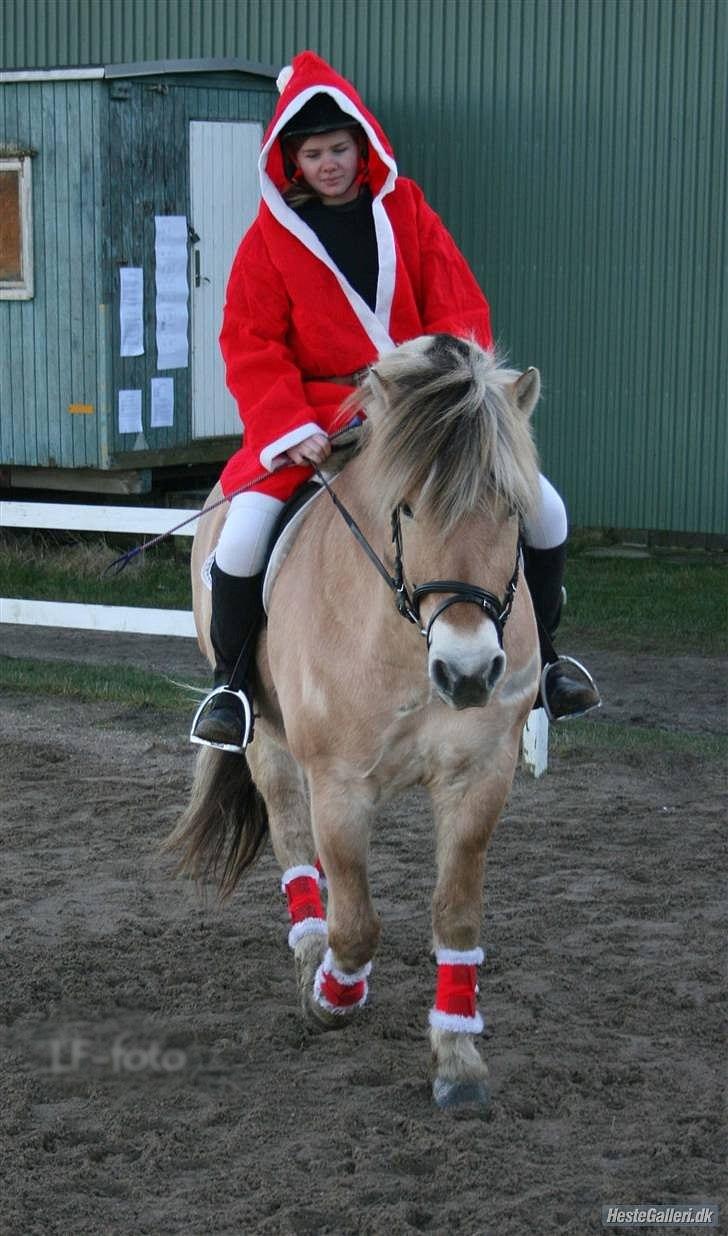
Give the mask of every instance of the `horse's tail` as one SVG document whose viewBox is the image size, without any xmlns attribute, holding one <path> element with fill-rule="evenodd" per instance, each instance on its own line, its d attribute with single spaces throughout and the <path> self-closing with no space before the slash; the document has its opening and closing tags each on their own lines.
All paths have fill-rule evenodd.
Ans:
<svg viewBox="0 0 728 1236">
<path fill-rule="evenodd" d="M 232 893 L 245 869 L 251 866 L 259 856 L 268 835 L 268 817 L 265 803 L 254 782 L 246 758 L 214 748 L 202 747 L 198 754 L 190 800 L 178 824 L 162 845 L 162 850 L 181 853 L 175 873 L 189 875 L 198 881 L 211 877 L 218 879 L 220 898 L 226 898 Z"/>
</svg>

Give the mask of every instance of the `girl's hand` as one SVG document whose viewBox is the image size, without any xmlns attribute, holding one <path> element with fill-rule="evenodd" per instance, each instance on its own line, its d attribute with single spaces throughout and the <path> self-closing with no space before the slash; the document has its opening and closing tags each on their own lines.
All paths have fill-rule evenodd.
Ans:
<svg viewBox="0 0 728 1236">
<path fill-rule="evenodd" d="M 315 433 L 301 442 L 287 450 L 286 455 L 295 464 L 320 466 L 329 456 L 332 448 L 329 438 L 321 433 Z"/>
</svg>

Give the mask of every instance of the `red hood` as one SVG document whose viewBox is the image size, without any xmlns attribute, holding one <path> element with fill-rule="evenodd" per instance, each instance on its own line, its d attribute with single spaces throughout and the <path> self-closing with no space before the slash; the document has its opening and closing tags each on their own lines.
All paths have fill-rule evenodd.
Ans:
<svg viewBox="0 0 728 1236">
<path fill-rule="evenodd" d="M 295 56 L 291 64 L 282 70 L 278 80 L 282 92 L 272 119 L 264 138 L 259 165 L 263 198 L 272 206 L 270 196 L 273 185 L 279 194 L 286 185 L 281 147 L 277 137 L 281 129 L 314 94 L 323 93 L 331 95 L 342 110 L 356 118 L 366 133 L 369 144 L 369 182 L 374 198 L 394 188 L 397 170 L 391 146 L 386 135 L 376 119 L 366 107 L 355 88 L 315 52 L 305 51 Z"/>
</svg>

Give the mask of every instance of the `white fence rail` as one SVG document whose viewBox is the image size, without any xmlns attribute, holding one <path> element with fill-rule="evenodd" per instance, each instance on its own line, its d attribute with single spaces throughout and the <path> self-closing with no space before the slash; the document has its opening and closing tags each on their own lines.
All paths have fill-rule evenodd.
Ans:
<svg viewBox="0 0 728 1236">
<path fill-rule="evenodd" d="M 0 597 L 0 623 L 36 625 L 75 629 L 175 636 L 195 638 L 195 628 L 191 611 L 44 601 Z M 88 505 L 2 501 L 0 505 L 0 527 L 108 532 L 126 532 L 139 535 L 162 533 L 195 513 L 189 509 L 104 507 Z M 191 523 L 174 535 L 193 536 L 195 524 Z"/>
<path fill-rule="evenodd" d="M 42 601 L 0 597 L 0 622 L 113 632 L 195 637 L 193 614 L 189 611 Z M 189 510 L 158 508 L 123 508 L 51 503 L 34 503 L 2 501 L 0 505 L 0 527 L 157 534 L 167 530 L 192 514 Z M 523 734 L 523 764 L 534 777 L 540 777 L 547 769 L 548 751 L 548 722 L 542 709 L 531 713 Z M 195 524 L 191 523 L 174 535 L 193 536 Z"/>
</svg>

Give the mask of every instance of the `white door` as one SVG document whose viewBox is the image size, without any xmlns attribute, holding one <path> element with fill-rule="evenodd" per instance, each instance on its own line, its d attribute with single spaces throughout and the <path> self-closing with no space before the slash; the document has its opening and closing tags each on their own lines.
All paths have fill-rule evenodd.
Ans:
<svg viewBox="0 0 728 1236">
<path fill-rule="evenodd" d="M 192 247 L 191 289 L 192 379 L 192 437 L 196 439 L 241 434 L 241 424 L 236 405 L 225 384 L 224 367 L 218 344 L 226 286 L 235 252 L 243 235 L 257 214 L 259 199 L 257 164 L 262 138 L 262 126 L 256 122 L 209 122 L 191 121 L 190 126 L 190 161 L 191 225 L 199 239 Z"/>
</svg>

